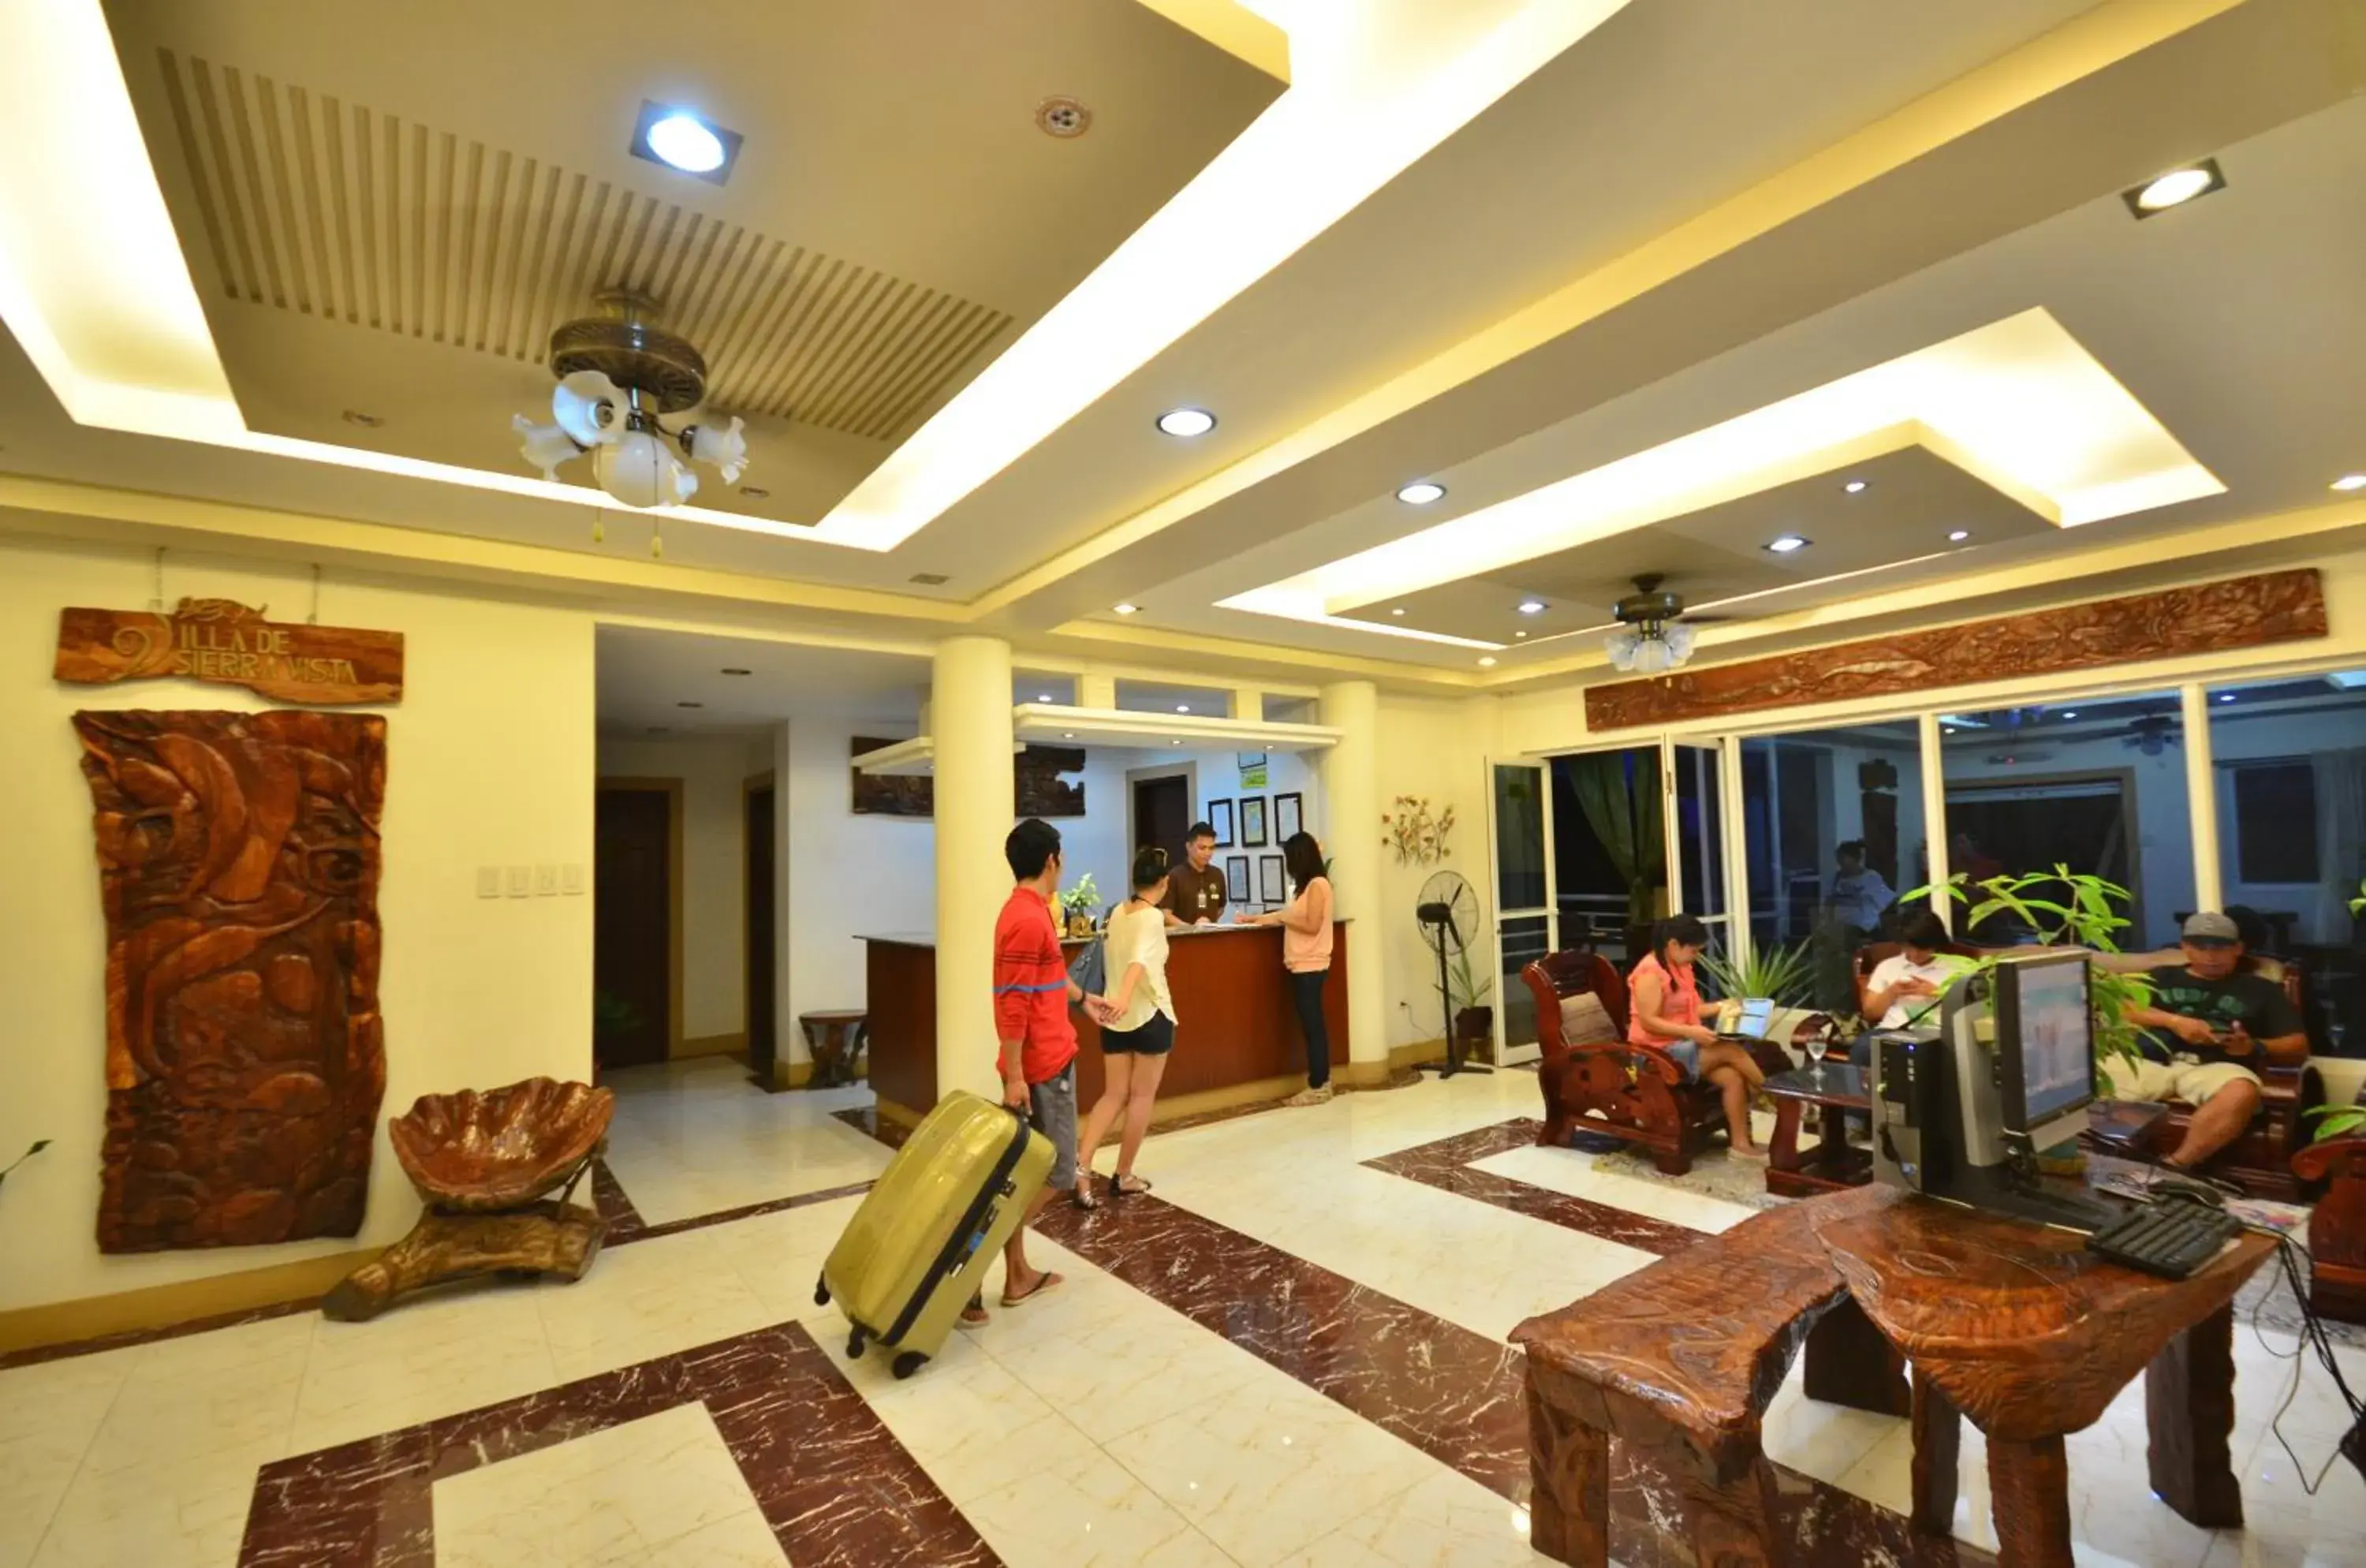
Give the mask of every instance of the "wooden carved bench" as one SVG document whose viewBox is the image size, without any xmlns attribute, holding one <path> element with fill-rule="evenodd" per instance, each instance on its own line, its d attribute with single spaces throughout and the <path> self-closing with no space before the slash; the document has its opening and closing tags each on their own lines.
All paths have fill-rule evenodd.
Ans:
<svg viewBox="0 0 2366 1568">
<path fill-rule="evenodd" d="M 1808 1396 L 1895 1416 L 1911 1413 L 1903 1365 L 1853 1303 L 1811 1226 L 1811 1219 L 1888 1200 L 1889 1194 L 1867 1188 L 1756 1214 L 1726 1233 L 1718 1245 L 1673 1255 L 1560 1311 L 1529 1318 L 1510 1337 L 1526 1351 L 1532 1466 L 1531 1546 L 1557 1562 L 1597 1568 L 1609 1562 L 1610 1441 L 1650 1451 L 1653 1467 L 1676 1480 L 1696 1561 L 1740 1568 L 1775 1562 L 1770 1533 L 1776 1483 L 1761 1450 L 1761 1417 L 1805 1344 Z"/>
</svg>

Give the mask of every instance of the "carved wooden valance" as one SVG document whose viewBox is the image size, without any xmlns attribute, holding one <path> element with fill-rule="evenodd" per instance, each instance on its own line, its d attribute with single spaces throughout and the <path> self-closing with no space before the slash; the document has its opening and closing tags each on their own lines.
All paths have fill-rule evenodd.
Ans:
<svg viewBox="0 0 2366 1568">
<path fill-rule="evenodd" d="M 62 610 L 53 676 L 63 682 L 96 683 L 172 677 L 243 686 L 279 701 L 325 705 L 398 702 L 402 691 L 403 637 L 398 633 L 266 621 L 262 611 L 229 600 L 183 598 L 172 613 L 73 608 Z"/>
<path fill-rule="evenodd" d="M 1589 730 L 1594 732 L 1741 713 L 1899 694 L 2327 636 L 2327 621 L 2320 577 L 2315 569 L 2298 569 L 2171 590 L 2045 609 L 1965 624 L 1590 687 L 1584 694 Z"/>
</svg>

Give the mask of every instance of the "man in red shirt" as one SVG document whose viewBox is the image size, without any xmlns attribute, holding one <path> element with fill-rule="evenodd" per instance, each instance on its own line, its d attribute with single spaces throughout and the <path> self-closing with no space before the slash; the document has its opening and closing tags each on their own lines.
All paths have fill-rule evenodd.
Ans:
<svg viewBox="0 0 2366 1568">
<path fill-rule="evenodd" d="M 1076 1183 L 1077 1139 L 1074 1064 L 1078 1046 L 1068 1007 L 1088 998 L 1069 976 L 1051 909 L 1064 866 L 1059 831 L 1031 818 L 1017 825 L 1006 840 L 1005 853 L 1016 884 L 997 921 L 993 983 L 1004 1103 L 1025 1113 L 1055 1147 L 1054 1167 L 1006 1247 L 1006 1274 L 1002 1305 L 1010 1308 L 1060 1284 L 1063 1277 L 1030 1267 L 1024 1250 L 1025 1232 L 1054 1193 L 1072 1190 Z M 986 1320 L 982 1302 L 974 1301 L 963 1318 L 972 1324 Z"/>
</svg>

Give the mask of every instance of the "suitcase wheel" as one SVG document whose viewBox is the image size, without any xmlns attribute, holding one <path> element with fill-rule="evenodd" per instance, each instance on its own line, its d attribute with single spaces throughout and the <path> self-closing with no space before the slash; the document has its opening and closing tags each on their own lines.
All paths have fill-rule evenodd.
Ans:
<svg viewBox="0 0 2366 1568">
<path fill-rule="evenodd" d="M 847 1353 L 850 1359 L 860 1359 L 863 1352 L 867 1340 L 867 1337 L 864 1330 L 858 1326 L 851 1331 L 847 1346 Z"/>
<path fill-rule="evenodd" d="M 818 1279 L 815 1290 L 814 1299 L 817 1305 L 827 1305 L 830 1299 L 830 1292 L 825 1278 Z"/>
<path fill-rule="evenodd" d="M 909 1379 L 930 1359 L 926 1355 L 916 1351 L 905 1351 L 896 1355 L 892 1364 L 892 1370 L 895 1377 L 899 1380 Z"/>
</svg>

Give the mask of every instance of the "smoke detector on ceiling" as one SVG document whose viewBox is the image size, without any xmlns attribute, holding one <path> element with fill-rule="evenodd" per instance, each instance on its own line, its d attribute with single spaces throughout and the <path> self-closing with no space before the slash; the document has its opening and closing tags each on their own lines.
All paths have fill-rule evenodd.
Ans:
<svg viewBox="0 0 2366 1568">
<path fill-rule="evenodd" d="M 1044 99 L 1036 107 L 1035 124 L 1046 134 L 1058 139 L 1073 139 L 1086 134 L 1092 123 L 1092 111 L 1077 99 L 1067 96 L 1053 96 Z"/>
</svg>

